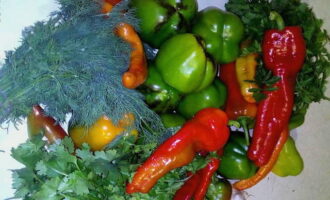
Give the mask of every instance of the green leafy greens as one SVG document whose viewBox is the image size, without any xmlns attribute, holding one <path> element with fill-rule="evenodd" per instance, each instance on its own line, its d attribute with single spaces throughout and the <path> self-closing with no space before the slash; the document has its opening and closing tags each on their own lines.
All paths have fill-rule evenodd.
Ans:
<svg viewBox="0 0 330 200">
<path fill-rule="evenodd" d="M 61 122 L 65 121 L 67 114 L 72 114 L 71 124 L 90 125 L 103 115 L 109 116 L 116 123 L 125 113 L 133 113 L 135 117 L 135 126 L 145 133 L 150 133 L 151 137 L 145 137 L 151 140 L 158 140 L 151 132 L 162 133 L 164 129 L 158 116 L 143 101 L 144 96 L 135 90 L 127 89 L 122 85 L 121 76 L 128 68 L 131 49 L 129 45 L 116 36 L 113 31 L 119 23 L 130 23 L 138 30 L 137 21 L 133 14 L 134 10 L 128 8 L 128 0 L 122 2 L 113 8 L 112 12 L 106 15 L 100 13 L 102 0 L 89 1 L 81 0 L 58 0 L 61 9 L 53 13 L 48 21 L 37 22 L 33 26 L 26 28 L 23 32 L 22 44 L 14 51 L 8 51 L 4 65 L 0 70 L 0 123 L 7 122 L 18 122 L 29 114 L 33 105 L 40 104 L 44 105 L 46 113 Z"/>
<path fill-rule="evenodd" d="M 69 199 L 90 200 L 95 199 L 110 200 L 124 200 L 128 199 L 141 200 L 165 200 L 174 195 L 176 191 L 183 183 L 186 177 L 186 172 L 198 170 L 206 165 L 207 159 L 202 157 L 198 157 L 190 164 L 186 166 L 172 171 L 158 181 L 152 190 L 147 194 L 136 193 L 131 195 L 125 194 L 125 185 L 132 177 L 136 169 L 152 152 L 158 143 L 140 144 L 136 144 L 133 137 L 124 137 L 115 145 L 110 149 L 103 151 L 91 152 L 87 144 L 84 144 L 82 148 L 75 150 L 71 139 L 67 137 L 58 143 L 47 146 L 41 137 L 37 137 L 24 143 L 12 150 L 12 156 L 21 163 L 25 165 L 25 168 L 13 170 L 13 188 L 16 189 L 15 198 L 39 200 L 49 199 L 53 200 L 62 199 Z"/>
<path fill-rule="evenodd" d="M 302 120 L 309 106 L 313 102 L 318 102 L 324 99 L 329 99 L 324 95 L 326 84 L 326 80 L 329 75 L 330 65 L 330 55 L 326 47 L 327 43 L 329 42 L 330 38 L 326 30 L 322 29 L 323 21 L 315 16 L 314 12 L 307 4 L 297 0 L 229 0 L 225 6 L 227 10 L 234 13 L 240 17 L 245 26 L 245 37 L 252 41 L 253 41 L 251 47 L 243 50 L 243 55 L 252 52 L 261 52 L 260 44 L 265 30 L 269 29 L 276 28 L 275 22 L 269 19 L 270 11 L 277 11 L 284 19 L 285 25 L 290 26 L 301 26 L 302 28 L 307 47 L 307 54 L 303 68 L 299 73 L 296 81 L 295 94 L 295 104 L 293 112 L 293 117 L 299 114 L 299 119 Z M 268 74 L 261 70 L 256 73 L 256 78 L 260 81 L 269 79 L 274 80 L 273 78 L 270 78 Z"/>
</svg>

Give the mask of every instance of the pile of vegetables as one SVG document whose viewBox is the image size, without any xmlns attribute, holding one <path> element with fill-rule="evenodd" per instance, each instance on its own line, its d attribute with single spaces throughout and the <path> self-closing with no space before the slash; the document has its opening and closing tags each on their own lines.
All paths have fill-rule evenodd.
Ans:
<svg viewBox="0 0 330 200">
<path fill-rule="evenodd" d="M 29 140 L 12 150 L 12 157 L 26 166 L 13 172 L 15 198 L 32 199 L 124 199 L 227 200 L 231 198 L 232 189 L 243 190 L 254 186 L 271 172 L 279 176 L 297 176 L 303 169 L 303 161 L 290 134 L 290 130 L 301 125 L 310 103 L 326 99 L 324 92 L 330 66 L 330 55 L 326 48 L 329 37 L 322 27 L 322 20 L 317 19 L 308 5 L 296 0 L 228 0 L 225 11 L 215 7 L 209 7 L 198 11 L 197 0 L 102 0 L 98 1 L 74 0 L 58 0 L 60 8 L 47 22 L 39 22 L 24 31 L 22 45 L 14 51 L 8 52 L 5 62 L 0 71 L 0 91 L 3 103 L 0 112 L 0 123 L 27 121 Z M 69 123 L 68 130 L 61 128 L 64 121 Z"/>
</svg>

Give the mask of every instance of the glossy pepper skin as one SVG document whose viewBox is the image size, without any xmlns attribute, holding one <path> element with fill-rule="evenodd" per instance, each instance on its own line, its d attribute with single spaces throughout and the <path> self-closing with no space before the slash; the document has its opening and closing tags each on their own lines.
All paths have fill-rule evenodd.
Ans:
<svg viewBox="0 0 330 200">
<path fill-rule="evenodd" d="M 229 136 L 229 131 L 227 126 L 228 120 L 226 114 L 219 109 L 211 108 L 200 110 L 194 117 L 194 118 L 185 123 L 179 131 L 168 139 L 155 150 L 152 154 L 137 170 L 133 177 L 132 181 L 126 186 L 126 192 L 130 194 L 136 192 L 147 193 L 157 182 L 164 175 L 171 170 L 185 165 L 191 162 L 197 152 L 204 151 L 206 152 L 215 151 L 222 148 L 225 144 Z"/>
<path fill-rule="evenodd" d="M 144 95 L 145 97 L 145 101 L 149 106 L 151 108 L 158 113 L 164 113 L 168 111 L 174 110 L 175 108 L 178 104 L 182 96 L 179 91 L 165 83 L 158 70 L 155 66 L 154 63 L 149 63 L 148 68 L 148 75 L 147 79 L 144 83 L 139 89 Z"/>
<path fill-rule="evenodd" d="M 184 184 L 176 193 L 173 199 L 174 200 L 192 200 L 190 199 L 199 200 L 203 200 L 208 190 L 208 188 L 212 180 L 212 178 L 214 174 L 218 168 L 220 163 L 220 160 L 216 158 L 212 158 L 208 164 L 203 168 L 199 170 L 194 174 L 190 174 L 191 177 L 187 180 Z"/>
<path fill-rule="evenodd" d="M 209 187 L 206 196 L 208 200 L 229 200 L 231 199 L 232 191 L 232 187 L 230 183 L 230 182 L 225 179 L 222 179 L 214 178 L 211 185 Z"/>
<path fill-rule="evenodd" d="M 188 119 L 192 117 L 196 113 L 200 110 L 208 107 L 219 108 L 224 105 L 225 102 L 227 97 L 227 90 L 225 85 L 220 80 L 216 79 L 213 83 L 206 88 L 200 91 L 188 94 L 184 97 L 182 99 L 178 105 L 177 110 L 178 112 Z"/>
<path fill-rule="evenodd" d="M 226 64 L 222 65 L 221 64 L 220 71 L 220 75 L 219 73 L 220 78 L 225 84 L 227 88 L 228 94 L 227 100 L 225 105 L 225 109 L 224 109 L 230 120 L 235 120 L 239 117 L 242 116 L 246 116 L 252 118 L 256 117 L 257 109 L 257 105 L 254 103 L 250 103 L 246 101 L 245 100 L 242 95 L 240 87 L 238 82 L 237 79 L 235 62 L 234 62 Z"/>
<path fill-rule="evenodd" d="M 132 6 L 136 11 L 137 18 L 140 20 L 140 35 L 142 38 L 142 40 L 146 42 L 155 48 L 159 48 L 164 41 L 177 34 L 186 32 L 189 28 L 190 22 L 197 12 L 198 6 L 196 0 L 161 0 L 163 1 L 155 0 L 132 0 Z"/>
<path fill-rule="evenodd" d="M 253 96 L 253 92 L 250 91 L 250 89 L 258 88 L 257 84 L 250 81 L 255 81 L 255 77 L 257 64 L 258 64 L 256 60 L 258 56 L 258 54 L 254 53 L 243 56 L 236 59 L 236 65 L 235 63 L 236 71 L 236 75 L 238 82 L 240 86 L 241 93 L 246 102 L 253 103 L 257 102 L 256 101 Z"/>
<path fill-rule="evenodd" d="M 165 82 L 176 89 L 182 93 L 188 93 L 201 90 L 205 88 L 211 84 L 216 74 L 216 69 L 212 62 L 207 58 L 205 53 L 201 42 L 194 35 L 189 33 L 180 34 L 173 37 L 166 41 L 161 47 L 155 59 L 156 66 Z"/>
<path fill-rule="evenodd" d="M 265 32 L 262 45 L 263 57 L 264 62 L 267 69 L 271 70 L 274 75 L 280 77 L 279 81 L 272 86 L 278 89 L 274 91 L 266 91 L 267 98 L 261 101 L 258 106 L 258 110 L 252 142 L 248 152 L 249 158 L 254 161 L 257 166 L 261 166 L 267 163 L 279 138 L 281 131 L 288 125 L 294 102 L 294 90 L 296 77 L 303 65 L 306 52 L 306 48 L 304 38 L 300 27 L 292 26 L 290 27 L 286 27 L 282 30 L 269 30 Z"/>
<path fill-rule="evenodd" d="M 249 160 L 247 156 L 248 145 L 247 145 L 243 132 L 231 132 L 229 140 L 225 146 L 223 150 L 223 154 L 221 157 L 221 164 L 218 171 L 224 177 L 228 179 L 245 179 L 250 177 L 256 173 L 257 168 L 252 161 Z"/>
<path fill-rule="evenodd" d="M 105 116 L 100 117 L 91 127 L 77 126 L 69 126 L 69 134 L 73 141 L 76 147 L 81 147 L 83 143 L 87 143 L 90 147 L 92 151 L 96 151 L 104 149 L 106 146 L 118 136 L 125 133 L 129 130 L 128 127 L 133 123 L 134 119 L 133 114 L 127 114 L 117 123 L 119 124 L 114 124 L 111 119 Z M 133 129 L 128 132 L 132 135 L 137 136 L 138 132 L 136 129 Z"/>
<path fill-rule="evenodd" d="M 206 50 L 212 57 L 216 63 L 228 63 L 234 61 L 239 55 L 240 49 L 239 44 L 243 37 L 244 29 L 243 24 L 239 18 L 232 13 L 226 12 L 218 8 L 214 7 L 207 7 L 199 12 L 194 20 L 192 29 L 192 33 L 196 34 L 202 38 L 205 42 L 206 46 Z"/>
<path fill-rule="evenodd" d="M 182 126 L 186 121 L 184 117 L 178 114 L 175 114 L 165 113 L 160 115 L 161 121 L 162 121 L 165 128 L 169 128 Z"/>
<path fill-rule="evenodd" d="M 288 138 L 282 149 L 276 162 L 273 168 L 272 167 L 272 172 L 277 175 L 282 177 L 291 176 L 296 176 L 300 174 L 303 170 L 304 166 L 304 163 L 302 158 L 297 149 L 294 141 L 292 137 L 288 137 Z"/>
<path fill-rule="evenodd" d="M 49 116 L 45 115 L 44 110 L 38 105 L 34 106 L 33 107 L 31 113 L 28 115 L 27 120 L 27 125 L 29 138 L 31 138 L 41 133 L 43 133 L 47 139 L 49 143 L 53 143 L 58 139 L 63 139 L 67 134 L 65 130 L 57 123 L 55 119 Z"/>
</svg>

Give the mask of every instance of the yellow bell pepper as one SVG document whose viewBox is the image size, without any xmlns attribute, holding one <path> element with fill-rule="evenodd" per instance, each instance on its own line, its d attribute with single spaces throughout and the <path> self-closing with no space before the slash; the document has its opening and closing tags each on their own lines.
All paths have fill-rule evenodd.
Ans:
<svg viewBox="0 0 330 200">
<path fill-rule="evenodd" d="M 237 80 L 238 80 L 243 98 L 248 102 L 251 103 L 255 103 L 256 101 L 253 96 L 253 92 L 248 91 L 253 88 L 258 88 L 257 84 L 253 83 L 255 75 L 256 71 L 257 62 L 256 60 L 258 56 L 258 54 L 254 53 L 241 57 L 239 57 L 236 61 L 236 66 L 235 64 L 236 70 Z"/>
<path fill-rule="evenodd" d="M 111 119 L 105 116 L 100 117 L 91 127 L 78 126 L 70 127 L 69 130 L 69 134 L 73 141 L 76 146 L 80 148 L 83 143 L 87 143 L 93 151 L 101 150 L 107 146 L 110 143 L 118 136 L 128 131 L 128 127 L 132 124 L 134 120 L 134 116 L 131 114 L 127 114 L 119 121 L 117 125 L 114 124 Z M 138 135 L 138 131 L 135 129 L 131 129 L 129 134 L 136 136 Z"/>
</svg>

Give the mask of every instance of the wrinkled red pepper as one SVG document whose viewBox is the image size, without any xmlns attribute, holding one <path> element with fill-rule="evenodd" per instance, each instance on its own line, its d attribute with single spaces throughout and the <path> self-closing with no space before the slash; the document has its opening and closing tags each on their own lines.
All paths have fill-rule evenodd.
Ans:
<svg viewBox="0 0 330 200">
<path fill-rule="evenodd" d="M 199 200 L 203 200 L 207 192 L 209 186 L 211 182 L 213 174 L 216 172 L 219 167 L 220 161 L 220 160 L 216 158 L 212 158 L 208 164 L 203 168 L 198 171 L 194 174 L 189 173 L 189 176 L 191 176 L 184 184 L 176 193 L 173 199 L 174 200 L 192 200 L 190 199 Z"/>
<path fill-rule="evenodd" d="M 27 118 L 27 123 L 28 133 L 30 138 L 36 135 L 43 133 L 47 139 L 49 143 L 53 143 L 58 139 L 63 139 L 67 134 L 65 130 L 57 123 L 55 119 L 51 117 L 44 114 L 44 110 L 38 105 L 33 107 L 31 112 Z"/>
<path fill-rule="evenodd" d="M 226 102 L 224 111 L 227 113 L 229 119 L 231 120 L 235 120 L 239 117 L 241 116 L 245 116 L 253 118 L 255 117 L 257 110 L 257 105 L 254 103 L 250 103 L 246 101 L 241 93 L 241 91 L 239 83 L 236 74 L 236 69 L 235 62 L 234 62 L 226 64 L 222 65 L 221 64 L 220 71 L 220 75 L 219 73 L 220 78 L 225 84 L 227 88 L 228 94 L 228 96 Z"/>
<path fill-rule="evenodd" d="M 228 120 L 226 115 L 222 110 L 214 108 L 207 108 L 198 112 L 192 119 L 185 123 L 179 131 L 168 139 L 155 150 L 152 154 L 137 170 L 133 178 L 132 182 L 127 185 L 126 192 L 130 194 L 136 192 L 147 193 L 156 183 L 164 175 L 171 170 L 186 165 L 192 161 L 196 153 L 203 151 L 211 152 L 222 148 L 228 140 L 229 134 L 229 130 L 227 126 Z"/>
<path fill-rule="evenodd" d="M 266 91 L 267 98 L 261 101 L 258 106 L 258 110 L 254 130 L 252 142 L 248 151 L 248 157 L 255 162 L 256 165 L 260 166 L 265 165 L 268 161 L 280 136 L 281 131 L 288 126 L 289 119 L 291 114 L 294 102 L 294 90 L 297 73 L 300 71 L 303 65 L 306 52 L 306 48 L 304 39 L 301 28 L 296 26 L 290 26 L 280 30 L 271 29 L 265 32 L 262 45 L 263 57 L 264 62 L 267 69 L 271 70 L 274 75 L 280 77 L 280 80 L 273 86 L 278 89 L 274 91 Z"/>
</svg>

